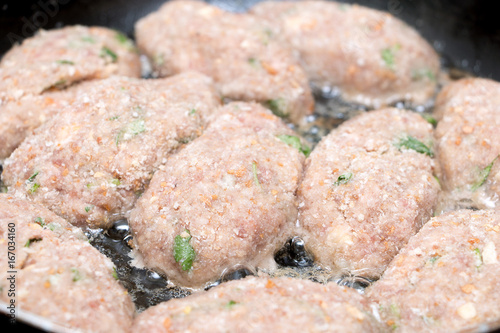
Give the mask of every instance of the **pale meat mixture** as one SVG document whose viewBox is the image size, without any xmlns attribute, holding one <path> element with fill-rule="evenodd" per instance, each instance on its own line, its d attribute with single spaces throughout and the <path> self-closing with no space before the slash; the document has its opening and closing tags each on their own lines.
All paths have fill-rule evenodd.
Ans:
<svg viewBox="0 0 500 333">
<path fill-rule="evenodd" d="M 344 99 L 378 108 L 399 101 L 406 101 L 418 104 L 427 103 L 434 96 L 440 64 L 438 55 L 429 44 L 419 35 L 417 31 L 388 13 L 356 5 L 343 4 L 331 1 L 268 2 L 258 4 L 252 8 L 251 13 L 279 24 L 278 36 L 293 49 L 305 70 L 312 84 L 320 88 L 325 87 L 339 89 Z"/>
<path fill-rule="evenodd" d="M 165 168 L 155 174 L 148 189 L 140 199 L 131 215 L 130 223 L 138 249 L 144 258 L 146 265 L 166 275 L 168 279 L 180 285 L 199 287 L 216 280 L 225 272 L 239 266 L 251 268 L 267 266 L 273 263 L 273 255 L 284 243 L 291 227 L 295 224 L 297 213 L 295 193 L 302 174 L 303 153 L 283 141 L 284 137 L 288 138 L 295 135 L 280 119 L 258 104 L 230 103 L 219 111 L 218 116 L 208 127 L 204 134 L 168 160 Z M 175 254 L 184 247 L 190 248 L 191 256 L 175 258 Z M 186 266 L 185 259 L 193 263 Z"/>
<path fill-rule="evenodd" d="M 10 287 L 8 270 L 16 269 L 16 304 L 18 308 L 43 316 L 62 326 L 94 332 L 129 332 L 135 311 L 133 303 L 126 291 L 116 279 L 113 263 L 96 249 L 91 246 L 82 232 L 48 210 L 23 200 L 16 199 L 7 194 L 0 194 L 0 233 L 1 253 L 0 262 L 2 269 L 0 273 L 0 301 L 11 302 L 8 294 Z M 16 251 L 15 267 L 8 267 L 7 246 L 9 240 L 9 223 L 15 223 Z"/>
<path fill-rule="evenodd" d="M 471 207 L 484 209 L 500 207 L 500 162 L 499 158 L 500 150 L 500 83 L 488 79 L 475 78 L 460 80 L 449 85 L 442 90 L 436 99 L 435 116 L 439 121 L 435 132 L 437 147 L 437 158 L 440 164 L 441 173 L 440 177 L 444 188 L 447 192 L 442 209 L 447 210 L 454 207 L 453 202 Z"/>
<path fill-rule="evenodd" d="M 427 153 L 414 150 L 404 143 L 417 141 L 427 148 L 432 146 L 432 126 L 419 115 L 413 112 L 395 109 L 386 109 L 367 113 L 344 123 L 321 141 L 307 160 L 304 178 L 299 188 L 299 220 L 306 245 L 315 257 L 316 262 L 341 272 L 372 278 L 378 278 L 392 259 L 406 243 L 432 215 L 438 192 L 439 186 L 433 175 L 433 161 Z"/>
<path fill-rule="evenodd" d="M 160 76 L 166 76 L 189 70 L 197 70 L 213 78 L 222 96 L 232 100 L 257 101 L 270 107 L 276 115 L 298 122 L 303 116 L 312 113 L 314 102 L 305 73 L 292 56 L 290 51 L 276 42 L 276 33 L 272 25 L 246 14 L 229 13 L 199 1 L 170 1 L 156 11 L 137 22 L 135 29 L 136 38 L 139 49 L 151 58 L 154 67 Z"/>
<path fill-rule="evenodd" d="M 114 75 L 121 75 L 135 77 L 139 77 L 141 73 L 139 56 L 132 41 L 119 32 L 106 28 L 96 27 L 70 26 L 64 28 L 48 31 L 40 31 L 33 37 L 27 39 L 21 44 L 14 47 L 4 55 L 0 63 L 0 142 L 4 143 L 0 146 L 0 161 L 8 156 L 22 141 L 34 129 L 54 115 L 63 104 L 67 103 L 67 99 L 71 99 L 72 94 L 50 94 L 51 91 L 63 89 L 81 81 L 104 78 Z"/>
<path fill-rule="evenodd" d="M 27 138 L 4 164 L 3 181 L 13 195 L 26 198 L 45 206 L 75 225 L 107 228 L 115 221 L 125 216 L 142 192 L 156 170 L 164 164 L 171 153 L 201 134 L 207 116 L 212 113 L 219 104 L 209 78 L 197 73 L 185 73 L 171 78 L 158 80 L 145 80 L 115 77 L 98 81 L 79 93 L 74 103 L 36 130 L 35 134 Z"/>
<path fill-rule="evenodd" d="M 369 313 L 370 309 L 366 300 L 354 291 L 334 284 L 322 285 L 310 281 L 287 278 L 268 279 L 264 278 L 247 277 L 243 280 L 227 282 L 206 292 L 183 299 L 175 299 L 150 308 L 137 317 L 132 328 L 132 332 L 149 332 L 154 333 L 169 332 L 295 332 L 299 330 L 305 332 L 381 332 L 379 324 Z"/>
<path fill-rule="evenodd" d="M 381 279 L 368 289 L 368 297 L 376 303 L 376 309 L 387 326 L 397 332 L 424 332 L 487 331 L 500 325 L 500 308 L 497 303 L 500 298 L 500 258 L 498 254 L 500 250 L 500 212 L 492 210 L 477 211 L 467 210 L 458 210 L 431 219 L 395 258 Z"/>
</svg>

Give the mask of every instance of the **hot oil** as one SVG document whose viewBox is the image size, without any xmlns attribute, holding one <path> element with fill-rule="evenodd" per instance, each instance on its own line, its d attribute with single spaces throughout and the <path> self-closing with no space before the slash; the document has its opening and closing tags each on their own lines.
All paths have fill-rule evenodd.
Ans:
<svg viewBox="0 0 500 333">
<path fill-rule="evenodd" d="M 181 298 L 190 295 L 194 290 L 174 286 L 164 277 L 148 269 L 135 267 L 132 263 L 132 236 L 126 220 L 119 220 L 108 230 L 88 230 L 87 234 L 93 246 L 112 260 L 116 266 L 118 278 L 128 291 L 135 303 L 138 312 L 142 312 L 149 307 L 174 298 Z M 315 264 L 313 258 L 306 252 L 304 243 L 299 237 L 294 237 L 287 242 L 280 251 L 276 252 L 275 259 L 279 266 L 274 272 L 254 271 L 246 267 L 240 267 L 227 272 L 217 281 L 207 286 L 207 289 L 229 280 L 239 279 L 249 275 L 269 275 L 277 277 L 284 276 L 305 279 L 320 283 L 336 282 L 341 285 L 352 287 L 362 293 L 372 281 L 363 277 L 350 275 L 344 272 L 333 271 Z M 314 113 L 306 118 L 299 126 L 289 125 L 307 140 L 312 148 L 332 130 L 347 120 L 368 111 L 364 106 L 343 101 L 335 90 L 327 89 L 322 89 L 315 92 L 315 98 L 316 104 Z M 457 69 L 450 69 L 449 74 L 445 74 L 439 85 L 443 85 L 449 81 L 461 78 L 470 74 Z M 413 107 L 399 102 L 395 107 L 410 109 L 419 113 L 431 115 L 432 106 L 421 106 Z M 7 191 L 0 179 L 0 193 Z M 3 168 L 0 163 L 0 175 Z"/>
</svg>

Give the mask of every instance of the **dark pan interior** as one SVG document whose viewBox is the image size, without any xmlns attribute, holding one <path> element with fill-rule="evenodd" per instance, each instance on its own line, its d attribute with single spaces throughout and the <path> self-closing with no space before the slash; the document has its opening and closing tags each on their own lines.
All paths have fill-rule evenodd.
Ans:
<svg viewBox="0 0 500 333">
<path fill-rule="evenodd" d="M 496 2 L 485 0 L 373 0 L 344 1 L 340 2 L 354 2 L 374 8 L 388 11 L 418 29 L 424 37 L 432 43 L 448 62 L 446 65 L 461 68 L 480 76 L 500 80 L 500 69 L 498 57 L 500 53 L 500 21 L 497 17 Z M 140 18 L 158 8 L 165 0 L 24 0 L 5 0 L 0 3 L 0 55 L 9 49 L 13 43 L 31 35 L 39 28 L 49 29 L 66 25 L 75 24 L 108 26 L 123 31 L 132 37 L 134 23 Z M 233 11 L 243 11 L 260 0 L 208 0 L 208 2 Z"/>
<path fill-rule="evenodd" d="M 500 81 L 500 22 L 497 18 L 494 2 L 485 0 L 476 1 L 472 0 L 360 0 L 358 1 L 339 1 L 359 4 L 387 11 L 400 18 L 418 30 L 434 47 L 442 56 L 445 66 L 459 68 L 479 76 L 492 78 Z M 48 29 L 74 24 L 107 26 L 124 32 L 133 38 L 133 26 L 138 19 L 155 10 L 166 1 L 160 0 L 38 0 L 21 1 L 8 0 L 0 2 L 0 56 L 4 53 L 15 43 L 34 34 L 39 28 Z M 260 0 L 208 0 L 208 2 L 230 11 L 243 11 Z M 111 242 L 109 246 L 105 244 L 97 247 L 105 253 L 110 246 L 121 246 L 120 243 Z M 19 322 L 17 328 L 28 331 L 37 331 Z"/>
</svg>

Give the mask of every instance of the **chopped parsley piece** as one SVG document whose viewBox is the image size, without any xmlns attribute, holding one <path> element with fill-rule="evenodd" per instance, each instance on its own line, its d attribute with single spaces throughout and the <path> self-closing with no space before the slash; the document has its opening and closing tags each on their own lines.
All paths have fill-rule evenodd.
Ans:
<svg viewBox="0 0 500 333">
<path fill-rule="evenodd" d="M 193 115 L 196 114 L 196 110 L 197 109 L 193 108 L 189 111 L 189 115 Z"/>
<path fill-rule="evenodd" d="M 40 186 L 40 184 L 36 183 L 34 183 L 30 189 L 31 194 L 32 193 L 35 193 Z"/>
<path fill-rule="evenodd" d="M 120 32 L 118 32 L 117 31 L 116 38 L 119 42 L 123 44 L 127 44 L 129 41 L 128 37 L 124 34 Z"/>
<path fill-rule="evenodd" d="M 265 103 L 268 108 L 277 116 L 281 118 L 285 118 L 289 115 L 285 112 L 286 110 L 286 104 L 285 100 L 281 98 L 276 98 L 278 99 L 269 100 Z"/>
<path fill-rule="evenodd" d="M 96 42 L 94 38 L 90 36 L 85 36 L 81 38 L 82 41 L 94 44 Z"/>
<path fill-rule="evenodd" d="M 475 260 L 475 265 L 478 270 L 481 266 L 482 266 L 483 262 L 481 251 L 477 248 L 476 247 L 473 251 L 474 256 Z"/>
<path fill-rule="evenodd" d="M 71 270 L 73 274 L 72 282 L 76 282 L 82 279 L 82 275 L 81 274 L 78 270 L 77 268 L 71 268 Z"/>
<path fill-rule="evenodd" d="M 348 172 L 339 176 L 336 182 L 334 182 L 334 185 L 337 186 L 344 184 L 345 184 L 351 180 L 353 176 L 353 173 L 349 172 Z"/>
<path fill-rule="evenodd" d="M 39 238 L 33 238 L 31 239 L 27 239 L 29 240 L 25 243 L 24 247 L 30 247 L 31 243 L 34 242 L 40 241 L 43 239 Z"/>
<path fill-rule="evenodd" d="M 110 121 L 119 119 L 120 116 L 114 116 L 107 119 L 110 120 Z"/>
<path fill-rule="evenodd" d="M 230 300 L 226 305 L 225 307 L 229 309 L 232 309 L 233 306 L 237 304 L 237 302 L 233 300 Z"/>
<path fill-rule="evenodd" d="M 111 181 L 111 183 L 117 186 L 119 186 L 121 183 L 119 179 L 115 178 L 114 177 Z"/>
<path fill-rule="evenodd" d="M 56 230 L 58 227 L 58 226 L 52 223 L 49 223 L 48 226 L 48 228 L 52 231 Z"/>
<path fill-rule="evenodd" d="M 251 66 L 255 68 L 260 68 L 260 61 L 258 59 L 251 57 L 253 58 L 249 58 L 248 61 Z"/>
<path fill-rule="evenodd" d="M 113 267 L 113 271 L 112 274 L 113 278 L 117 280 L 119 279 L 116 269 L 116 267 Z M 89 241 L 90 243 L 90 240 Z"/>
<path fill-rule="evenodd" d="M 498 158 L 498 156 L 496 156 L 490 164 L 486 166 L 483 170 L 480 171 L 479 175 L 479 179 L 476 183 L 471 186 L 471 190 L 474 191 L 475 191 L 485 183 L 488 177 L 495 162 Z"/>
<path fill-rule="evenodd" d="M 46 225 L 43 219 L 44 218 L 38 217 L 35 218 L 35 223 L 36 223 L 43 227 Z"/>
<path fill-rule="evenodd" d="M 411 136 L 407 136 L 407 137 L 400 139 L 400 141 L 395 145 L 400 149 L 404 147 L 404 148 L 413 150 L 419 153 L 420 153 L 433 157 L 434 155 L 430 148 L 428 147 L 423 143 L 415 138 Z"/>
<path fill-rule="evenodd" d="M 394 46 L 386 48 L 381 51 L 381 55 L 382 59 L 387 67 L 393 70 L 394 70 L 395 60 L 395 53 L 401 48 L 400 44 L 399 44 L 394 45 Z"/>
<path fill-rule="evenodd" d="M 430 263 L 433 264 L 438 260 L 442 257 L 441 256 L 436 254 L 436 255 L 431 256 L 431 258 L 429 260 Z"/>
<path fill-rule="evenodd" d="M 253 180 L 254 182 L 259 188 L 261 186 L 258 178 L 257 169 L 257 165 L 255 161 L 253 162 L 252 163 Z"/>
<path fill-rule="evenodd" d="M 435 118 L 428 114 L 422 113 L 421 116 L 434 127 L 438 126 L 437 125 L 437 120 Z"/>
<path fill-rule="evenodd" d="M 301 144 L 300 140 L 297 136 L 287 135 L 281 135 L 277 136 L 280 140 L 292 147 L 298 150 L 302 153 L 307 157 L 308 157 L 311 151 L 310 147 Z"/>
<path fill-rule="evenodd" d="M 85 210 L 87 213 L 94 207 L 92 206 L 86 206 L 85 209 Z"/>
<path fill-rule="evenodd" d="M 192 236 L 187 228 L 184 232 L 176 236 L 174 240 L 174 246 L 173 253 L 175 261 L 179 263 L 184 271 L 189 271 L 192 267 L 193 262 L 196 256 L 194 249 L 190 243 Z"/>
<path fill-rule="evenodd" d="M 117 146 L 122 139 L 127 140 L 142 133 L 146 131 L 145 122 L 143 119 L 136 119 L 125 127 L 124 129 L 120 130 L 115 139 L 115 142 Z"/>
<path fill-rule="evenodd" d="M 73 61 L 67 60 L 57 60 L 56 63 L 61 64 L 74 65 L 75 63 Z"/>
<path fill-rule="evenodd" d="M 31 176 L 28 178 L 28 181 L 31 182 L 34 180 L 39 173 L 38 171 L 36 172 Z"/>
<path fill-rule="evenodd" d="M 412 80 L 420 80 L 426 78 L 434 82 L 436 81 L 436 75 L 429 69 L 420 69 L 416 70 L 413 70 L 412 73 L 412 77 L 411 75 Z"/>
<path fill-rule="evenodd" d="M 113 63 L 117 62 L 118 58 L 117 54 L 115 53 L 107 47 L 105 45 L 101 50 L 100 57 L 104 58 L 109 57 Z"/>
</svg>

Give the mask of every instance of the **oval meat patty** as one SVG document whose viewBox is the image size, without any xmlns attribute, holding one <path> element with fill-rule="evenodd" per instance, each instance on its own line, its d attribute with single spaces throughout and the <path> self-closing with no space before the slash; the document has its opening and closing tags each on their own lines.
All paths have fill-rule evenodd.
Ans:
<svg viewBox="0 0 500 333">
<path fill-rule="evenodd" d="M 160 76 L 166 76 L 189 70 L 199 71 L 213 78 L 222 96 L 233 100 L 256 101 L 269 106 L 277 116 L 289 118 L 297 123 L 303 116 L 312 112 L 314 103 L 304 71 L 292 57 L 291 52 L 277 43 L 272 25 L 263 22 L 250 15 L 229 13 L 199 1 L 173 1 L 167 3 L 157 11 L 138 21 L 135 28 L 136 39 L 139 48 L 152 59 L 153 65 Z"/>
<path fill-rule="evenodd" d="M 491 210 L 487 211 L 458 210 L 432 218 L 395 258 L 386 271 L 383 277 L 367 290 L 367 295 L 377 304 L 377 308 L 383 321 L 397 332 L 421 332 L 488 331 L 500 325 L 500 307 L 498 301 L 500 297 L 500 265 L 498 253 L 500 249 L 500 212 Z"/>
<path fill-rule="evenodd" d="M 0 160 L 9 156 L 12 152 L 32 130 L 48 119 L 72 97 L 66 94 L 56 93 L 50 93 L 82 81 L 105 78 L 115 74 L 134 77 L 139 77 L 141 73 L 139 57 L 132 41 L 122 34 L 110 29 L 98 27 L 72 26 L 48 31 L 41 31 L 36 35 L 23 41 L 23 43 L 14 47 L 4 55 L 0 64 L 0 143 Z M 41 93 L 45 97 L 38 97 Z"/>
<path fill-rule="evenodd" d="M 433 161 L 430 156 L 432 141 L 432 126 L 415 112 L 393 109 L 386 109 L 367 113 L 347 121 L 322 140 L 307 160 L 304 178 L 299 189 L 299 220 L 306 245 L 315 257 L 317 262 L 334 270 L 365 277 L 376 278 L 381 275 L 387 265 L 406 243 L 432 215 L 436 202 L 439 186 L 433 175 Z"/>
<path fill-rule="evenodd" d="M 0 194 L 0 238 L 3 243 L 1 247 L 0 300 L 8 303 L 12 297 L 8 295 L 10 287 L 7 258 L 7 247 L 9 240 L 9 234 L 14 233 L 16 240 L 16 254 L 14 266 L 16 283 L 16 307 L 47 318 L 57 324 L 74 329 L 96 332 L 128 332 L 135 312 L 133 303 L 125 290 L 115 278 L 114 267 L 112 262 L 89 244 L 81 231 L 43 207 L 11 197 L 7 194 Z M 15 224 L 14 231 L 10 230 L 11 224 Z"/>
<path fill-rule="evenodd" d="M 275 2 L 268 1 L 258 4 L 252 8 L 251 13 L 280 25 L 279 36 L 295 50 L 312 84 L 319 88 L 327 87 L 339 89 L 345 99 L 377 108 L 399 101 L 406 101 L 418 104 L 426 102 L 433 96 L 436 88 L 436 79 L 440 66 L 439 57 L 429 44 L 412 28 L 390 14 L 360 6 L 327 1 Z"/>
<path fill-rule="evenodd" d="M 248 268 L 267 266 L 273 263 L 273 254 L 284 244 L 289 228 L 295 224 L 297 213 L 295 192 L 301 177 L 304 157 L 301 152 L 283 141 L 293 141 L 301 147 L 299 139 L 280 119 L 258 104 L 230 103 L 218 112 L 218 116 L 208 127 L 204 134 L 168 160 L 165 168 L 155 173 L 150 185 L 133 210 L 129 221 L 137 248 L 142 255 L 147 266 L 164 274 L 176 284 L 197 287 L 216 280 L 226 271 L 241 265 Z"/>
<path fill-rule="evenodd" d="M 95 82 L 79 93 L 74 103 L 36 130 L 35 135 L 28 137 L 4 164 L 3 180 L 13 195 L 27 198 L 45 206 L 75 225 L 106 228 L 113 222 L 125 216 L 156 171 L 173 151 L 200 134 L 205 123 L 205 119 L 220 103 L 214 92 L 209 78 L 197 73 L 185 73 L 168 79 L 156 80 L 145 80 L 115 77 Z"/>
<path fill-rule="evenodd" d="M 228 282 L 204 292 L 181 299 L 176 299 L 156 305 L 142 313 L 135 319 L 131 332 L 206 332 L 208 327 L 211 332 L 294 332 L 298 330 L 306 332 L 380 332 L 379 324 L 369 313 L 369 308 L 365 299 L 355 291 L 332 283 L 323 285 L 306 280 L 283 278 L 266 279 L 262 278 L 248 277 L 242 280 Z"/>
<path fill-rule="evenodd" d="M 436 129 L 437 157 L 440 164 L 441 176 L 444 189 L 451 194 L 449 199 L 453 201 L 461 201 L 472 207 L 481 208 L 500 208 L 500 202 L 500 130 L 500 83 L 491 80 L 479 78 L 475 79 L 464 79 L 453 83 L 444 88 L 438 96 L 436 101 L 435 114 L 439 121 Z"/>
</svg>

